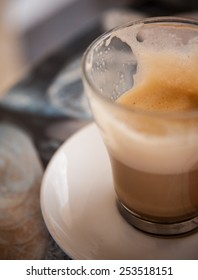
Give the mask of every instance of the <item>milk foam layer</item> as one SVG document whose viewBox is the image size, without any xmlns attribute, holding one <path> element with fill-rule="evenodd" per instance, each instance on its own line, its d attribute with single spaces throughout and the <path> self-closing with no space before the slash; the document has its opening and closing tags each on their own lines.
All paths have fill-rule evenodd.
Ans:
<svg viewBox="0 0 198 280">
<path fill-rule="evenodd" d="M 117 31 L 116 36 L 129 45 L 132 49 L 137 59 L 138 63 L 137 73 L 135 77 L 135 83 L 130 95 L 133 97 L 127 106 L 140 108 L 146 111 L 185 111 L 198 110 L 198 80 L 197 76 L 198 72 L 198 31 L 194 28 L 188 30 L 188 34 L 181 39 L 179 27 L 176 27 L 178 35 L 174 32 L 172 27 L 166 28 L 157 34 L 157 29 L 150 27 L 144 30 L 142 24 L 133 29 L 128 28 L 126 33 Z M 113 156 L 129 167 L 145 172 L 163 174 L 171 174 L 185 172 L 198 168 L 198 136 L 196 120 L 193 121 L 195 125 L 190 128 L 183 125 L 182 121 L 173 127 L 171 119 L 165 124 L 167 130 L 160 132 L 160 121 L 153 118 L 153 124 L 151 118 L 149 121 L 151 127 L 151 132 L 147 131 L 146 118 L 144 125 L 137 129 L 137 123 L 134 119 L 134 128 L 132 124 L 133 120 L 127 118 L 135 118 L 135 113 L 126 114 L 124 122 L 119 117 L 112 116 L 101 106 L 96 105 L 97 115 L 103 116 L 106 128 L 104 128 L 106 141 L 109 148 Z M 171 104 L 168 99 L 166 99 L 168 91 L 168 98 L 172 98 Z M 121 97 L 119 102 L 124 104 Z M 156 126 L 155 134 L 152 130 Z M 159 92 L 160 98 L 156 97 Z M 146 88 L 153 90 L 149 92 Z M 176 92 L 176 96 L 172 95 Z"/>
<path fill-rule="evenodd" d="M 159 135 L 153 136 L 138 132 L 123 124 L 105 114 L 103 110 L 97 108 L 97 112 L 100 114 L 102 113 L 106 123 L 105 131 L 103 136 L 105 142 L 113 156 L 118 160 L 127 166 L 140 171 L 157 174 L 171 174 L 187 172 L 198 168 L 198 137 L 197 133 L 185 134 L 177 136 L 176 135 L 164 136 Z"/>
</svg>

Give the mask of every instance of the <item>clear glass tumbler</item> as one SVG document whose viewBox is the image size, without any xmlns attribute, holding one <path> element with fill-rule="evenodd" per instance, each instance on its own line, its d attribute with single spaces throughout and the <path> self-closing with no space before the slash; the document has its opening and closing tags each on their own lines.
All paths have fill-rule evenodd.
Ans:
<svg viewBox="0 0 198 280">
<path fill-rule="evenodd" d="M 82 65 L 84 87 L 96 122 L 100 130 L 110 158 L 118 207 L 122 215 L 130 224 L 146 232 L 163 235 L 170 235 L 181 234 L 195 230 L 198 226 L 198 77 L 198 22 L 193 20 L 170 17 L 158 17 L 136 22 L 131 22 L 107 32 L 93 42 L 84 54 Z M 117 101 L 130 90 L 132 95 L 134 90 L 140 90 L 142 96 L 131 104 L 123 104 Z"/>
</svg>

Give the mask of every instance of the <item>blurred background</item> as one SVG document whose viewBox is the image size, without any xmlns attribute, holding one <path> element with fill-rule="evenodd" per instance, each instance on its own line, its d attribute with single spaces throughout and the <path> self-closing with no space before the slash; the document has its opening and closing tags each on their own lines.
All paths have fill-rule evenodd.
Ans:
<svg viewBox="0 0 198 280">
<path fill-rule="evenodd" d="M 106 9 L 120 5 L 123 5 L 130 1 L 124 0 L 116 1 L 108 0 L 104 1 L 86 0 L 4 0 L 0 0 L 0 86 L 0 91 L 1 93 L 20 78 L 29 67 L 31 65 L 47 54 L 49 53 L 84 29 L 91 26 L 92 22 Z"/>
<path fill-rule="evenodd" d="M 154 1 L 142 0 L 54 0 L 0 0 L 0 90 L 1 94 L 19 79 L 30 66 L 43 57 L 77 34 L 87 28 L 91 27 L 96 20 L 101 16 L 104 11 L 108 11 L 112 9 L 124 9 L 125 12 L 114 14 L 114 19 L 107 19 L 113 22 L 107 28 L 129 19 L 131 17 L 126 14 L 131 12 L 132 17 L 134 13 L 141 13 L 146 16 L 157 15 L 168 15 L 172 14 L 197 11 L 198 1 L 194 0 L 158 0 Z"/>
</svg>

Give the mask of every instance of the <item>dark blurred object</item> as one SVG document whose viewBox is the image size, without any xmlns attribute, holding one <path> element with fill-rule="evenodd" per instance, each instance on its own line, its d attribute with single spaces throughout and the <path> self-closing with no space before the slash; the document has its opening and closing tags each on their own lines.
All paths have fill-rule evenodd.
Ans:
<svg viewBox="0 0 198 280">
<path fill-rule="evenodd" d="M 169 6 L 181 8 L 197 8 L 198 6 L 198 1 L 196 0 L 132 0 L 131 2 L 135 5 L 137 5 L 142 6 L 146 4 L 146 5 L 157 6 L 163 4 L 165 4 Z"/>
<path fill-rule="evenodd" d="M 198 1 L 196 0 L 159 0 L 159 2 L 162 2 L 167 3 L 171 5 L 178 6 L 176 7 L 191 8 L 197 8 L 198 6 Z"/>
<path fill-rule="evenodd" d="M 156 16 L 171 15 L 182 12 L 186 12 L 195 10 L 198 6 L 198 1 L 196 0 L 135 0 L 130 2 L 132 7 L 142 11 L 146 12 L 151 16 Z"/>
</svg>

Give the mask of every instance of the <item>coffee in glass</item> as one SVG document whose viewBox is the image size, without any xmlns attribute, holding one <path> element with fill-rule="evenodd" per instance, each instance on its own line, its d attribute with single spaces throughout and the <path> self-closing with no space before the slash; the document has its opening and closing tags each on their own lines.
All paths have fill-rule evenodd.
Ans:
<svg viewBox="0 0 198 280">
<path fill-rule="evenodd" d="M 136 227 L 147 232 L 166 235 L 185 233 L 194 230 L 198 227 L 198 83 L 197 75 L 198 71 L 198 22 L 181 18 L 163 17 L 159 18 L 152 18 L 137 22 L 133 22 L 117 28 L 101 36 L 90 46 L 84 56 L 83 65 L 83 72 L 84 84 L 95 119 L 100 129 L 110 157 L 116 194 L 120 211 L 127 221 Z"/>
</svg>

